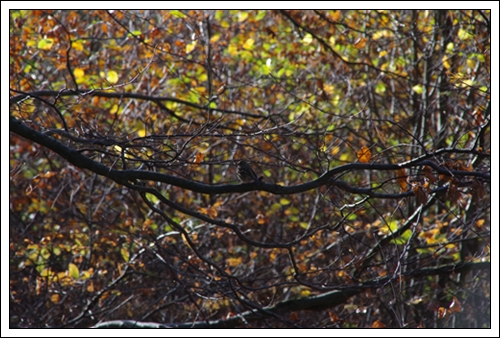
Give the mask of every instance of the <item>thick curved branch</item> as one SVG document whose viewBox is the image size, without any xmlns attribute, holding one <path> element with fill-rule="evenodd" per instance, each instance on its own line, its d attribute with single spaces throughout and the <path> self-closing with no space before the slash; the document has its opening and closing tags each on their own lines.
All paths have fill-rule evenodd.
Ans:
<svg viewBox="0 0 500 338">
<path fill-rule="evenodd" d="M 151 180 L 169 184 L 196 192 L 212 195 L 260 190 L 279 195 L 302 193 L 329 184 L 331 178 L 342 173 L 357 170 L 397 170 L 403 168 L 418 167 L 426 165 L 431 167 L 439 173 L 444 175 L 480 177 L 489 181 L 491 175 L 479 172 L 460 171 L 443 168 L 429 160 L 421 160 L 417 159 L 400 164 L 384 164 L 352 163 L 340 166 L 326 172 L 315 180 L 298 185 L 286 187 L 272 183 L 258 182 L 236 185 L 210 185 L 181 178 L 163 173 L 135 170 L 115 170 L 90 159 L 79 152 L 64 145 L 55 139 L 31 128 L 10 115 L 10 131 L 52 150 L 79 168 L 88 169 L 98 174 L 109 178 L 121 184 L 128 181 L 141 180 Z"/>
<path fill-rule="evenodd" d="M 337 290 L 305 298 L 293 299 L 277 303 L 276 305 L 264 308 L 264 310 L 281 314 L 293 311 L 307 310 L 312 311 L 318 311 L 331 308 L 343 304 L 351 297 L 367 289 L 378 288 L 382 288 L 390 281 L 391 277 L 387 276 L 379 279 L 375 279 L 364 283 L 353 285 Z M 143 323 L 135 321 L 114 321 L 97 324 L 94 328 L 138 328 L 143 327 L 154 328 L 227 328 L 236 327 L 244 324 L 243 317 L 246 321 L 261 320 L 261 316 L 251 311 L 247 311 L 236 316 L 215 321 L 208 321 L 178 324 Z M 491 262 L 481 262 L 479 263 L 464 263 L 453 265 L 448 265 L 425 269 L 420 269 L 403 274 L 405 278 L 410 278 L 457 273 L 470 270 L 491 270 Z"/>
</svg>

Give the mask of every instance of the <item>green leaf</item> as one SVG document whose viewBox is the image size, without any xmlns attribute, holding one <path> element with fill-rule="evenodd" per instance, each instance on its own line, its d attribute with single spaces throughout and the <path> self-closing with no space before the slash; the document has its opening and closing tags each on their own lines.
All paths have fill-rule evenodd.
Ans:
<svg viewBox="0 0 500 338">
<path fill-rule="evenodd" d="M 156 204 L 160 201 L 158 199 L 155 195 L 148 193 L 146 193 L 146 197 L 151 203 Z"/>
<path fill-rule="evenodd" d="M 291 203 L 288 199 L 282 198 L 280 200 L 280 204 L 283 205 L 287 205 Z"/>
<path fill-rule="evenodd" d="M 300 222 L 299 224 L 301 228 L 306 229 L 310 226 L 309 225 L 307 222 Z"/>
<path fill-rule="evenodd" d="M 255 21 L 259 21 L 263 19 L 266 16 L 267 12 L 268 11 L 263 10 L 259 10 L 259 11 L 256 17 L 255 16 Z"/>
<path fill-rule="evenodd" d="M 54 43 L 54 40 L 50 38 L 46 38 L 48 39 L 43 39 L 38 42 L 38 48 L 44 50 L 50 50 L 52 47 Z"/>
<path fill-rule="evenodd" d="M 353 213 L 354 214 L 350 214 L 347 219 L 351 221 L 355 220 L 357 219 L 357 215 Z"/>
<path fill-rule="evenodd" d="M 171 13 L 171 14 L 176 17 L 181 18 L 185 18 L 186 16 L 185 14 L 177 10 L 173 10 L 169 12 Z"/>
<path fill-rule="evenodd" d="M 40 255 L 46 260 L 50 258 L 51 254 L 47 248 L 42 248 L 40 251 Z"/>
<path fill-rule="evenodd" d="M 384 83 L 380 82 L 376 84 L 375 91 L 378 94 L 382 94 L 386 92 L 386 87 Z"/>
<path fill-rule="evenodd" d="M 273 203 L 275 204 L 271 205 L 270 209 L 271 213 L 272 211 L 273 213 L 281 208 L 281 204 L 279 203 Z"/>
</svg>

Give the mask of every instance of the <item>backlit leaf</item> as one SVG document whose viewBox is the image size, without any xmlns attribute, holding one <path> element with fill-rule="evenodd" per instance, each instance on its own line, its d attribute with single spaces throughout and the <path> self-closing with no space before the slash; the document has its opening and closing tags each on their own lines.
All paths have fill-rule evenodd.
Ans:
<svg viewBox="0 0 500 338">
<path fill-rule="evenodd" d="M 73 263 L 69 263 L 68 267 L 69 275 L 74 279 L 78 279 L 80 275 L 78 267 L 74 264 Z"/>
<path fill-rule="evenodd" d="M 193 51 L 197 44 L 197 40 L 195 40 L 190 43 L 191 44 L 186 45 L 186 54 L 188 54 Z"/>
<path fill-rule="evenodd" d="M 77 79 L 81 78 L 85 75 L 85 71 L 83 69 L 79 68 L 75 68 L 74 70 L 74 74 Z"/>
<path fill-rule="evenodd" d="M 357 156 L 359 161 L 363 163 L 369 163 L 371 158 L 371 152 L 368 147 L 364 146 L 358 151 Z"/>
<path fill-rule="evenodd" d="M 106 77 L 107 81 L 111 84 L 116 84 L 118 82 L 119 78 L 118 73 L 116 71 L 110 70 L 109 72 L 108 70 Z"/>
<path fill-rule="evenodd" d="M 185 14 L 177 10 L 171 10 L 170 13 L 174 16 L 180 18 L 185 18 L 186 16 Z"/>
</svg>

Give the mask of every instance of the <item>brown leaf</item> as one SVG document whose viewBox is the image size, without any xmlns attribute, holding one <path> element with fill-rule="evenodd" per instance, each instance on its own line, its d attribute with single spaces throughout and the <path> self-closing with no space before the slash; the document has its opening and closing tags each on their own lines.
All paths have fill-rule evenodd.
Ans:
<svg viewBox="0 0 500 338">
<path fill-rule="evenodd" d="M 334 323 L 338 322 L 340 318 L 334 313 L 330 311 L 329 310 L 328 314 L 330 318 L 330 320 Z"/>
<path fill-rule="evenodd" d="M 450 305 L 449 309 L 453 312 L 460 312 L 462 311 L 461 304 L 458 299 L 457 297 L 453 297 L 453 300 L 451 304 Z"/>
<path fill-rule="evenodd" d="M 432 168 L 429 166 L 424 166 L 422 170 L 422 171 L 424 175 L 429 181 L 432 185 L 433 184 L 438 180 L 436 176 L 432 173 Z"/>
<path fill-rule="evenodd" d="M 417 204 L 425 204 L 427 201 L 428 197 L 427 186 L 428 188 L 428 183 L 426 179 L 421 180 L 419 179 L 415 179 L 408 182 L 412 185 L 412 189 L 416 198 L 417 202 Z"/>
<path fill-rule="evenodd" d="M 448 189 L 447 196 L 448 199 L 452 205 L 457 205 L 457 203 L 459 200 L 461 196 L 461 192 L 458 189 L 458 187 L 455 181 L 456 180 L 453 180 L 450 185 Z"/>
<path fill-rule="evenodd" d="M 482 199 L 485 195 L 486 192 L 484 187 L 482 183 L 477 179 L 474 179 L 471 186 L 469 190 L 472 195 L 473 198 L 476 199 Z"/>
</svg>

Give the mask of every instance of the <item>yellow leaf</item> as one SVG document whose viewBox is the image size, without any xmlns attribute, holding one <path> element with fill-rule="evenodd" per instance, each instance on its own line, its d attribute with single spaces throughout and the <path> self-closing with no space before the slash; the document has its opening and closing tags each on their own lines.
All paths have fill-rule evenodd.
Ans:
<svg viewBox="0 0 500 338">
<path fill-rule="evenodd" d="M 302 41 L 305 45 L 309 45 L 313 40 L 313 38 L 311 34 L 307 33 L 302 40 Z"/>
<path fill-rule="evenodd" d="M 84 47 L 81 41 L 76 41 L 72 43 L 72 48 L 73 48 L 78 51 L 83 51 Z"/>
<path fill-rule="evenodd" d="M 70 276 L 75 279 L 79 278 L 79 271 L 78 267 L 74 264 L 73 263 L 69 263 L 68 268 Z"/>
<path fill-rule="evenodd" d="M 331 95 L 332 94 L 333 94 L 335 87 L 334 85 L 327 84 L 323 84 L 323 89 L 326 93 Z"/>
<path fill-rule="evenodd" d="M 187 45 L 186 46 L 186 54 L 188 54 L 193 51 L 197 44 L 197 40 L 194 40 L 194 41 Z"/>
<path fill-rule="evenodd" d="M 239 13 L 238 22 L 242 22 L 246 20 L 248 17 L 248 12 L 241 12 Z"/>
<path fill-rule="evenodd" d="M 93 269 L 91 268 L 88 270 L 82 271 L 82 274 L 81 279 L 85 280 L 91 278 L 93 274 Z"/>
<path fill-rule="evenodd" d="M 332 36 L 329 38 L 329 42 L 331 47 L 335 47 L 336 40 L 334 36 Z"/>
<path fill-rule="evenodd" d="M 202 94 L 203 94 L 208 90 L 204 87 L 200 86 L 193 88 L 198 92 Z"/>
<path fill-rule="evenodd" d="M 120 251 L 123 259 L 127 262 L 128 262 L 130 257 L 129 258 L 129 253 L 128 249 L 127 249 L 123 247 L 122 247 Z"/>
<path fill-rule="evenodd" d="M 394 36 L 394 35 L 391 31 L 387 30 L 379 30 L 372 35 L 372 39 L 374 40 L 378 40 L 382 38 L 389 38 Z"/>
<path fill-rule="evenodd" d="M 75 68 L 74 70 L 74 74 L 77 79 L 81 78 L 85 75 L 85 71 L 83 69 L 79 68 Z"/>
<path fill-rule="evenodd" d="M 334 156 L 338 154 L 340 151 L 340 147 L 336 146 L 335 146 L 331 148 L 330 151 L 330 155 Z"/>
<path fill-rule="evenodd" d="M 106 78 L 109 83 L 111 84 L 115 84 L 117 83 L 119 78 L 117 72 L 116 72 L 112 70 L 110 71 L 108 71 L 107 74 Z"/>
<path fill-rule="evenodd" d="M 243 46 L 244 49 L 251 49 L 255 41 L 253 41 L 255 40 L 250 38 L 248 39 L 247 39 Z"/>
<path fill-rule="evenodd" d="M 475 60 L 471 60 L 469 58 L 466 62 L 469 67 L 469 68 L 474 69 L 476 65 L 476 61 Z"/>
<path fill-rule="evenodd" d="M 237 45 L 233 44 L 229 44 L 228 49 L 229 54 L 232 56 L 234 56 L 238 54 L 238 50 Z"/>
<path fill-rule="evenodd" d="M 40 276 L 43 277 L 47 277 L 51 275 L 51 270 L 47 268 L 45 268 L 40 271 Z"/>
<path fill-rule="evenodd" d="M 422 94 L 423 93 L 423 89 L 422 85 L 416 85 L 412 87 L 413 91 L 414 91 L 418 94 Z"/>
<path fill-rule="evenodd" d="M 214 35 L 213 35 L 210 40 L 211 43 L 217 42 L 220 38 L 221 34 L 219 33 Z"/>
<path fill-rule="evenodd" d="M 442 57 L 442 61 L 443 65 L 446 69 L 450 69 L 451 65 L 448 60 L 449 60 L 449 57 L 445 55 L 445 56 Z"/>
<path fill-rule="evenodd" d="M 371 152 L 368 147 L 364 146 L 358 151 L 357 156 L 359 161 L 363 163 L 367 163 L 370 161 L 371 157 Z"/>
<path fill-rule="evenodd" d="M 349 154 L 350 153 L 342 153 L 340 156 L 339 160 L 345 162 L 349 161 L 351 157 Z"/>
<path fill-rule="evenodd" d="M 282 198 L 280 200 L 280 204 L 283 205 L 287 205 L 291 203 L 288 199 Z"/>
<path fill-rule="evenodd" d="M 114 104 L 111 109 L 110 112 L 110 114 L 116 114 L 118 111 L 118 105 L 116 104 Z"/>
<path fill-rule="evenodd" d="M 139 137 L 145 137 L 146 135 L 146 130 L 144 129 L 139 129 L 137 133 Z"/>
<path fill-rule="evenodd" d="M 203 153 L 203 154 L 207 152 L 210 148 L 210 144 L 207 142 L 201 142 L 198 146 L 197 148 L 199 152 Z"/>
<path fill-rule="evenodd" d="M 226 263 L 229 265 L 227 266 L 234 267 L 239 266 L 242 262 L 242 258 L 241 257 L 239 258 L 228 258 L 226 261 Z"/>
<path fill-rule="evenodd" d="M 462 40 L 467 40 L 473 37 L 473 35 L 469 32 L 463 29 L 459 29 L 458 34 L 459 39 Z"/>
</svg>

